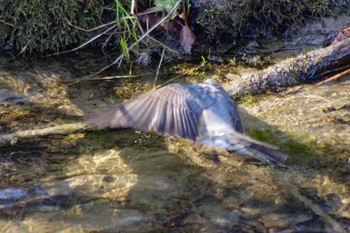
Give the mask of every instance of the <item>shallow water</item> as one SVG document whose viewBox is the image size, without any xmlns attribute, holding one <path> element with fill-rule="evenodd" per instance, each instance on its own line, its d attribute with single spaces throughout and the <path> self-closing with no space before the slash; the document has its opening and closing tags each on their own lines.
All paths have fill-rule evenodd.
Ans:
<svg viewBox="0 0 350 233">
<path fill-rule="evenodd" d="M 350 90 L 349 76 L 325 86 L 305 85 L 297 86 L 280 93 L 255 97 L 252 103 L 239 105 L 246 132 L 252 136 L 279 146 L 289 157 L 285 168 L 273 168 L 243 156 L 201 147 L 189 142 L 133 130 L 80 131 L 71 133 L 19 138 L 0 148 L 0 232 L 7 232 L 187 232 L 338 232 L 350 230 L 350 194 L 349 190 L 350 156 Z M 147 77 L 135 79 L 82 82 L 71 86 L 62 81 L 74 79 L 79 69 L 72 69 L 71 65 L 79 66 L 80 57 L 69 60 L 49 59 L 44 62 L 12 61 L 3 57 L 0 78 L 0 116 L 0 133 L 5 134 L 21 130 L 42 128 L 81 121 L 84 113 L 102 109 L 114 102 L 137 95 L 150 88 Z"/>
</svg>

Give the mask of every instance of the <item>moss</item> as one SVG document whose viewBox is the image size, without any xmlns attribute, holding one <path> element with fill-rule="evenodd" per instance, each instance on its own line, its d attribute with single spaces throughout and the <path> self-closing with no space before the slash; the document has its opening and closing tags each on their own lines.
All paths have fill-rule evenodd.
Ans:
<svg viewBox="0 0 350 233">
<path fill-rule="evenodd" d="M 258 100 L 253 96 L 251 95 L 247 95 L 249 96 L 244 96 L 242 100 L 240 101 L 242 101 L 242 105 L 246 107 L 249 106 L 250 106 L 258 102 Z"/>
<path fill-rule="evenodd" d="M 80 30 L 69 25 L 68 21 L 73 25 L 83 28 L 91 28 L 101 23 L 101 14 L 104 1 L 100 0 L 92 1 L 80 1 L 76 0 L 72 1 L 52 0 L 53 1 L 37 0 L 0 0 L 0 32 L 0 44 L 1 48 L 10 47 L 18 51 L 29 52 L 36 51 L 43 52 L 49 50 L 57 51 L 59 49 L 65 48 L 79 43 L 85 39 L 86 35 Z"/>
<path fill-rule="evenodd" d="M 313 1 L 297 0 L 293 1 L 289 0 L 245 0 L 247 1 L 237 0 L 232 1 L 225 0 L 221 1 L 199 1 L 191 6 L 191 11 L 190 24 L 196 27 L 196 31 L 202 32 L 201 34 L 195 33 L 205 41 L 212 40 L 217 41 L 222 40 L 226 40 L 231 43 L 234 39 L 238 39 L 242 37 L 266 37 L 275 34 L 290 33 L 297 29 L 308 20 L 323 16 L 327 16 L 336 15 L 342 12 L 349 12 L 350 6 L 342 0 L 311 0 Z"/>
</svg>

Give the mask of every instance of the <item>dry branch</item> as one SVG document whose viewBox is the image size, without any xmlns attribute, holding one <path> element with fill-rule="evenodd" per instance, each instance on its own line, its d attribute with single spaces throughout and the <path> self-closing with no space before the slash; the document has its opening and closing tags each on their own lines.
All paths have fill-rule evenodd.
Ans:
<svg viewBox="0 0 350 233">
<path fill-rule="evenodd" d="M 325 71 L 337 69 L 341 67 L 346 67 L 350 62 L 350 38 L 347 39 L 336 44 L 300 55 L 294 58 L 290 58 L 283 61 L 264 70 L 254 73 L 245 74 L 239 77 L 232 82 L 232 94 L 239 97 L 245 94 L 257 94 L 269 91 L 278 91 L 282 88 L 316 80 L 320 78 Z"/>
</svg>

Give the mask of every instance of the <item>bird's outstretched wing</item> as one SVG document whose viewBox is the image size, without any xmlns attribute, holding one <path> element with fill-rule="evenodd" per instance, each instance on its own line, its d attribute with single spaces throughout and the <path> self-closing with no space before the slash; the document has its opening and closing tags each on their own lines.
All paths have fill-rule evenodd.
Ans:
<svg viewBox="0 0 350 233">
<path fill-rule="evenodd" d="M 148 131 L 153 130 L 160 133 L 183 138 L 195 141 L 198 135 L 198 117 L 200 108 L 196 107 L 192 107 L 196 106 L 195 101 L 187 89 L 179 84 L 172 84 L 145 94 L 133 100 L 124 103 L 118 106 L 110 108 L 102 112 L 99 112 L 87 119 L 87 124 L 93 127 L 104 128 L 108 127 L 115 128 L 135 128 L 144 131 Z"/>
</svg>

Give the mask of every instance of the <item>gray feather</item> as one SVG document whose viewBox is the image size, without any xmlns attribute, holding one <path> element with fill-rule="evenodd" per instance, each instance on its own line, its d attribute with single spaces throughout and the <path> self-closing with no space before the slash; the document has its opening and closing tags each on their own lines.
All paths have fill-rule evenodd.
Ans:
<svg viewBox="0 0 350 233">
<path fill-rule="evenodd" d="M 278 151 L 277 148 L 268 144 L 260 142 L 243 135 L 243 129 L 239 114 L 236 105 L 227 92 L 222 88 L 220 84 L 213 80 L 207 80 L 204 84 L 188 85 L 172 84 L 161 88 L 119 105 L 98 113 L 87 119 L 87 123 L 92 127 L 104 128 L 108 127 L 115 128 L 135 128 L 144 131 L 148 131 L 153 130 L 162 134 L 188 139 L 198 143 L 248 155 L 270 164 L 282 164 L 288 157 Z"/>
</svg>

